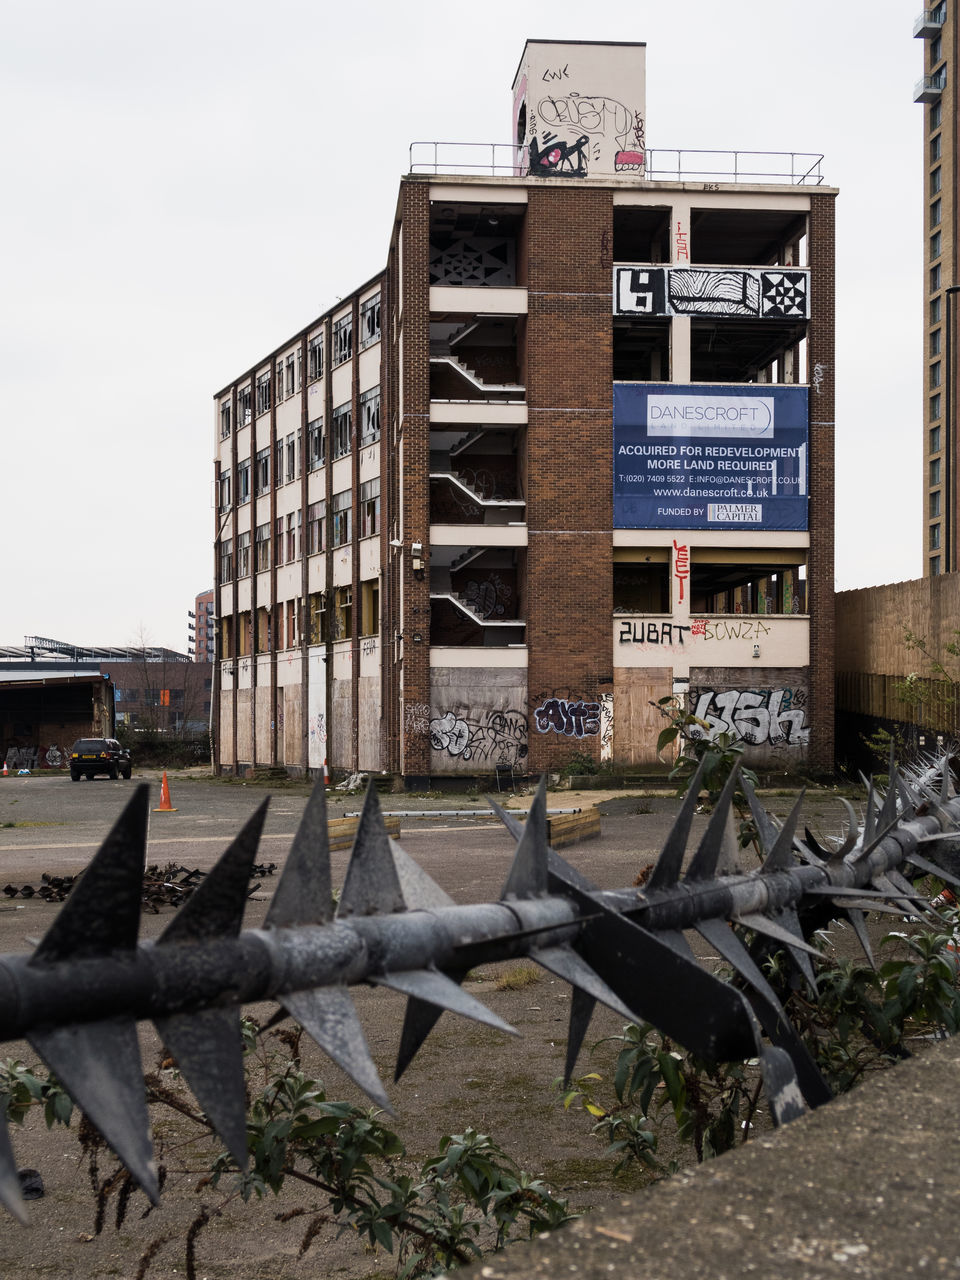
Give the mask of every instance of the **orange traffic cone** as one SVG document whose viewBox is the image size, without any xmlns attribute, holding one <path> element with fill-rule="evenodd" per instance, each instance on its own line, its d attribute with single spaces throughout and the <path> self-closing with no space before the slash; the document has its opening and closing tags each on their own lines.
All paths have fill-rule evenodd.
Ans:
<svg viewBox="0 0 960 1280">
<path fill-rule="evenodd" d="M 7 764 L 6 759 L 4 759 L 2 773 L 3 778 L 8 776 L 8 768 Z"/>
<path fill-rule="evenodd" d="M 176 812 L 177 810 L 171 805 L 169 788 L 166 771 L 164 771 L 162 776 L 160 804 L 152 811 L 157 812 Z"/>
<path fill-rule="evenodd" d="M 326 757 L 325 757 L 323 766 L 324 774 L 324 782 L 328 787 L 330 783 L 330 774 Z M 4 772 L 6 772 L 6 766 L 4 766 Z"/>
</svg>

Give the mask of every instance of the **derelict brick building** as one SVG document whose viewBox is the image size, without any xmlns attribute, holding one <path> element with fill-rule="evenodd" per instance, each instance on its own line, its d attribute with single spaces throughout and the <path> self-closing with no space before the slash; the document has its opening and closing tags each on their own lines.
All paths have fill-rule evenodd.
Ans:
<svg viewBox="0 0 960 1280">
<path fill-rule="evenodd" d="M 413 785 L 447 774 L 490 775 L 498 764 L 533 773 L 560 768 L 575 752 L 634 766 L 653 761 L 662 720 L 650 703 L 674 693 L 708 724 L 746 739 L 758 764 L 833 767 L 833 190 L 821 184 L 818 156 L 649 151 L 645 135 L 644 46 L 528 41 L 514 82 L 512 143 L 491 147 L 417 146 L 400 188 L 385 270 L 217 394 L 218 763 L 225 770 L 280 764 L 294 771 L 389 770 Z"/>
</svg>

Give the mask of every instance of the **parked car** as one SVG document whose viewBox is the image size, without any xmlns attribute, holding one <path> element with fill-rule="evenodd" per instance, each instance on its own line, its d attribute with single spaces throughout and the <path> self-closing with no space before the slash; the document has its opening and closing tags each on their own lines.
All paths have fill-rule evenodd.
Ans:
<svg viewBox="0 0 960 1280">
<path fill-rule="evenodd" d="M 132 772 L 132 765 L 130 751 L 122 746 L 117 740 L 108 738 L 88 738 L 76 741 L 73 745 L 70 756 L 70 773 L 72 781 L 77 782 L 82 775 L 91 780 L 98 774 L 107 774 L 112 780 L 121 776 L 125 779 L 130 779 Z"/>
</svg>

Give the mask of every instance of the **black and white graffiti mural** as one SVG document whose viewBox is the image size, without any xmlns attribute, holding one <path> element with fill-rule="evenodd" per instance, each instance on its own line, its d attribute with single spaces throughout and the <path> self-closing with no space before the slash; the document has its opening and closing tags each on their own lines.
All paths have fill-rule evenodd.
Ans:
<svg viewBox="0 0 960 1280">
<path fill-rule="evenodd" d="M 515 241 L 504 237 L 456 237 L 437 234 L 431 239 L 429 272 L 431 285 L 474 285 L 511 286 L 516 283 L 515 254 Z"/>
<path fill-rule="evenodd" d="M 446 711 L 430 719 L 428 727 L 432 749 L 464 761 L 485 764 L 502 764 L 516 766 L 526 759 L 527 753 L 528 724 L 526 715 L 516 710 L 487 710 L 472 712 L 458 709 Z"/>
<path fill-rule="evenodd" d="M 793 748 L 807 746 L 811 730 L 806 718 L 807 692 L 804 688 L 782 687 L 750 690 L 735 689 L 720 691 L 713 689 L 691 688 L 688 694 L 688 707 L 697 718 L 705 722 L 708 728 L 692 725 L 690 729 L 691 736 L 703 738 L 722 732 L 751 745 Z"/>
<path fill-rule="evenodd" d="M 807 269 L 775 268 L 738 269 L 636 266 L 616 266 L 614 286 L 616 315 L 708 315 L 800 320 L 809 318 L 809 273 Z"/>
</svg>

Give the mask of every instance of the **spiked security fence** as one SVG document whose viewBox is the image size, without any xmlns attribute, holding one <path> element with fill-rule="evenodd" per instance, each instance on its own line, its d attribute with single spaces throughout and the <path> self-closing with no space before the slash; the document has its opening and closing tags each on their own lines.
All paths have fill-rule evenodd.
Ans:
<svg viewBox="0 0 960 1280">
<path fill-rule="evenodd" d="M 396 1070 L 399 1079 L 445 1008 L 504 1031 L 513 1030 L 459 985 L 474 965 L 525 955 L 574 986 L 565 1069 L 569 1078 L 598 1000 L 630 1020 L 650 1022 L 706 1062 L 758 1057 L 774 1123 L 785 1122 L 830 1099 L 829 1089 L 759 967 L 759 947 L 783 948 L 815 993 L 809 936 L 834 916 L 848 919 L 872 962 L 863 914 L 874 910 L 937 915 L 909 881 L 928 874 L 960 887 L 960 804 L 947 758 L 926 768 L 891 773 L 885 795 L 869 789 L 863 826 L 849 805 L 849 829 L 836 849 L 795 833 L 802 796 L 782 826 L 765 813 L 744 780 L 765 861 L 747 873 L 736 866 L 732 803 L 739 775 L 732 773 L 695 849 L 687 856 L 701 776 L 695 776 L 654 869 L 643 887 L 601 891 L 561 859 L 547 844 L 545 786 L 541 784 L 525 823 L 490 803 L 518 843 L 500 902 L 459 906 L 387 836 L 374 788 L 367 795 L 338 906 L 333 908 L 325 794 L 321 783 L 307 805 L 262 929 L 242 930 L 242 917 L 266 809 L 265 801 L 156 941 L 138 942 L 149 789 L 139 786 L 38 947 L 28 955 L 0 955 L 0 1040 L 27 1039 L 154 1201 L 158 1196 L 136 1023 L 150 1018 L 235 1161 L 247 1165 L 240 1008 L 246 1002 L 275 999 L 380 1107 L 390 1109 L 349 994 L 352 983 L 380 984 L 408 996 Z M 17 1169 L 5 1121 L 0 1118 L 0 1202 L 25 1221 Z M 729 983 L 701 966 L 683 933 L 692 929 L 706 939 L 738 976 Z"/>
</svg>

